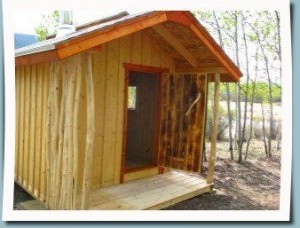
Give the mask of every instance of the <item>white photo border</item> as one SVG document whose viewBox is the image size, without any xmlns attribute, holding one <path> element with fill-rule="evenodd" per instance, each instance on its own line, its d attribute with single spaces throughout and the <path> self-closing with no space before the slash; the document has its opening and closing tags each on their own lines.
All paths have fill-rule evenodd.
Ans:
<svg viewBox="0 0 300 228">
<path fill-rule="evenodd" d="M 148 1 L 133 0 L 127 1 L 114 0 L 96 1 L 87 0 L 83 1 L 73 0 L 57 1 L 37 0 L 16 1 L 18 0 L 3 0 L 3 23 L 5 71 L 5 145 L 4 164 L 3 221 L 290 221 L 290 209 L 292 157 L 292 69 L 291 46 L 290 13 L 290 5 L 289 0 L 261 0 L 257 1 L 249 0 L 242 0 L 238 1 L 234 0 L 212 0 L 208 1 L 202 0 L 171 0 L 173 1 L 161 0 L 151 1 L 150 5 Z M 96 8 L 103 10 L 111 10 L 122 11 L 125 9 L 140 9 L 140 11 L 157 10 L 255 10 L 275 10 L 280 12 L 281 18 L 282 62 L 282 75 L 284 75 L 282 82 L 282 141 L 280 206 L 280 210 L 227 210 L 169 211 L 165 210 L 161 211 L 70 211 L 27 211 L 13 210 L 14 169 L 15 133 L 15 78 L 13 32 L 11 20 L 14 10 L 46 10 L 53 9 L 94 10 Z"/>
</svg>

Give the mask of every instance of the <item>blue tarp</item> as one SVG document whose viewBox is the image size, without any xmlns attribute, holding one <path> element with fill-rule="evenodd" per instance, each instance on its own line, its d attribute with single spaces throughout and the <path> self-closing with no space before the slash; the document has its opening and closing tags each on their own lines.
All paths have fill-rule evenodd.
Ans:
<svg viewBox="0 0 300 228">
<path fill-rule="evenodd" d="M 16 49 L 33 44 L 34 43 L 38 42 L 38 41 L 35 35 L 25 34 L 15 33 L 14 35 L 14 39 L 15 49 Z"/>
</svg>

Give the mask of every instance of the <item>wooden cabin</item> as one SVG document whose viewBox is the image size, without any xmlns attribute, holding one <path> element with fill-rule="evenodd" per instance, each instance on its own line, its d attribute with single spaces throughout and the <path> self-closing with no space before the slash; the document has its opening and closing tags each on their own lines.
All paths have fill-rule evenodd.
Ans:
<svg viewBox="0 0 300 228">
<path fill-rule="evenodd" d="M 15 58 L 16 74 L 16 132 L 15 181 L 49 209 L 159 209 L 206 192 L 212 191 L 218 118 L 219 82 L 238 82 L 242 73 L 189 11 L 158 11 L 134 15 L 122 14 L 77 27 L 75 32 L 60 37 L 56 37 L 16 50 Z M 202 152 L 204 137 L 208 82 L 214 83 L 214 98 L 213 125 L 207 178 L 201 177 Z"/>
</svg>

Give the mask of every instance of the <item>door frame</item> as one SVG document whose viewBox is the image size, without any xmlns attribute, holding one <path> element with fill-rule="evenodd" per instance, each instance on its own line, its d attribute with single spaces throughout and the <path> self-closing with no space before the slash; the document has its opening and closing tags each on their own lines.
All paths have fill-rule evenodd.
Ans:
<svg viewBox="0 0 300 228">
<path fill-rule="evenodd" d="M 146 169 L 158 166 L 159 158 L 158 154 L 159 148 L 159 137 L 160 127 L 161 105 L 162 83 L 162 77 L 163 73 L 169 73 L 169 68 L 163 68 L 144 65 L 135 64 L 127 63 L 123 63 L 125 70 L 125 74 L 124 103 L 124 107 L 123 128 L 122 151 L 121 162 L 120 183 L 124 183 L 124 177 L 125 173 L 139 170 Z M 155 118 L 154 143 L 153 160 L 153 164 L 135 168 L 131 169 L 126 169 L 126 150 L 127 138 L 128 116 L 128 96 L 129 76 L 130 72 L 135 72 L 148 73 L 155 74 L 158 80 L 157 85 L 157 96 L 156 109 Z"/>
</svg>

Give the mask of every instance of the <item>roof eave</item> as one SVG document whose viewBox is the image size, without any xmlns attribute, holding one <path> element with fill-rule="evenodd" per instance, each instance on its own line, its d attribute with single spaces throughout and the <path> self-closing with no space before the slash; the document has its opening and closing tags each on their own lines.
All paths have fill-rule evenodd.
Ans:
<svg viewBox="0 0 300 228">
<path fill-rule="evenodd" d="M 49 49 L 39 53 L 34 53 L 24 56 L 16 56 L 16 65 L 23 64 L 32 64 L 44 58 L 48 61 L 53 60 L 63 59 L 98 46 L 110 41 L 156 25 L 168 21 L 179 23 L 189 28 L 207 47 L 211 53 L 226 70 L 232 79 L 232 82 L 238 82 L 242 74 L 238 67 L 235 64 L 226 54 L 214 39 L 189 11 L 157 11 L 155 12 L 147 13 L 140 16 L 120 23 L 102 30 L 76 37 L 72 39 L 61 42 L 59 42 Z"/>
<path fill-rule="evenodd" d="M 219 45 L 214 39 L 208 32 L 199 22 L 193 15 L 190 11 L 168 11 L 167 13 L 168 21 L 172 21 L 183 25 L 190 28 L 197 37 L 204 42 L 210 51 L 216 58 L 223 67 L 227 70 L 229 74 L 232 79 L 232 82 L 238 82 L 240 78 L 241 76 L 242 78 L 242 73 L 235 63 L 230 59 Z"/>
</svg>

